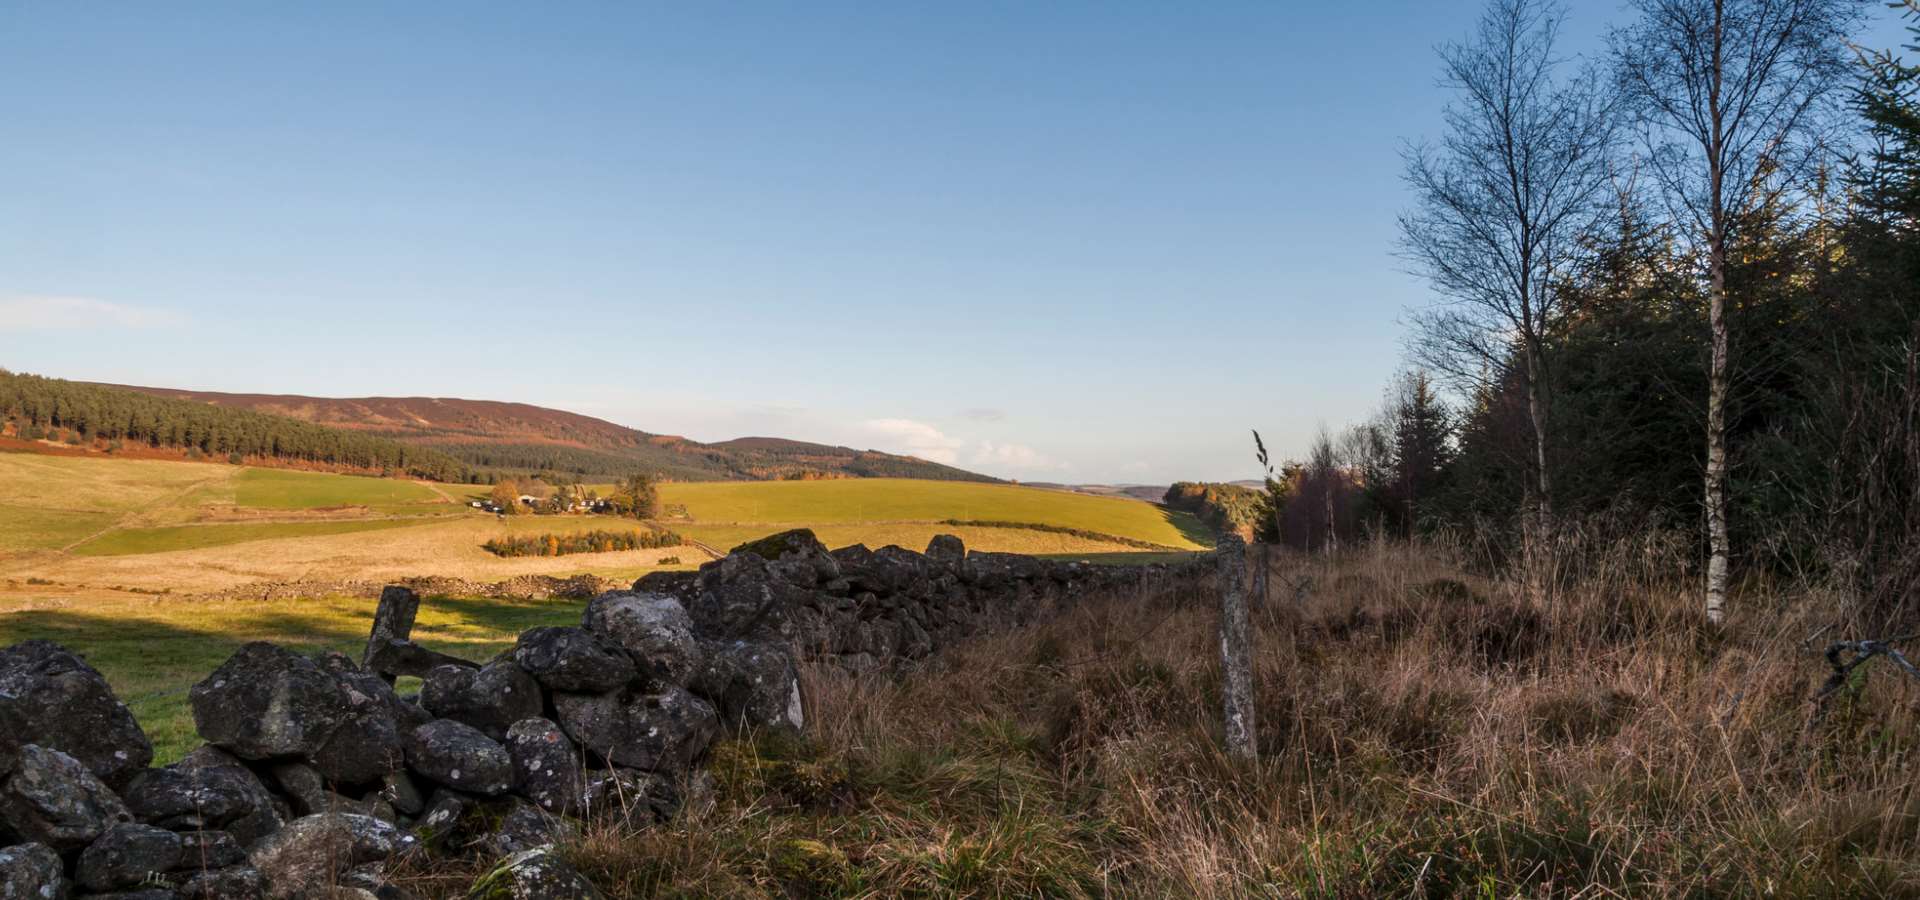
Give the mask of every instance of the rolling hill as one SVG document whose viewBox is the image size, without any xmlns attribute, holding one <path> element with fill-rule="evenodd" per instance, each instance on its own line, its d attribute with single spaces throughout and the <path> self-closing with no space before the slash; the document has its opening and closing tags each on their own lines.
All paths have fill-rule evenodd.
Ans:
<svg viewBox="0 0 1920 900">
<path fill-rule="evenodd" d="M 294 395 L 246 394 L 124 385 L 111 385 L 156 396 L 257 411 L 370 434 L 446 453 L 477 469 L 516 474 L 559 472 L 584 477 L 622 476 L 637 469 L 684 481 L 851 477 L 889 477 L 955 481 L 997 482 L 991 477 L 906 456 L 771 437 L 749 437 L 707 444 L 676 436 L 649 433 L 585 415 L 521 403 L 429 397 L 328 398 Z"/>
</svg>

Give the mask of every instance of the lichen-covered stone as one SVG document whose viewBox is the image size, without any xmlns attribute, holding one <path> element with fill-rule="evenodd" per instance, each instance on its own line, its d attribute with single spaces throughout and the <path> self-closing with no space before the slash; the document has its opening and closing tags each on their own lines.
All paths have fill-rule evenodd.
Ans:
<svg viewBox="0 0 1920 900">
<path fill-rule="evenodd" d="M 13 771 L 0 786 L 0 822 L 25 841 L 41 843 L 62 852 L 86 847 L 115 825 L 132 821 L 132 815 L 117 795 L 78 760 L 59 751 L 28 744 L 20 748 Z"/>
<path fill-rule="evenodd" d="M 541 715 L 544 705 L 539 683 L 510 657 L 501 657 L 476 670 L 453 666 L 435 667 L 424 679 L 420 706 L 437 718 L 455 720 L 473 727 L 495 741 L 504 739 L 507 729 L 521 719 Z"/>
<path fill-rule="evenodd" d="M 39 843 L 26 843 L 0 849 L 0 900 L 66 900 L 71 890 L 60 855 L 49 846 Z"/>
<path fill-rule="evenodd" d="M 209 745 L 203 745 L 165 769 L 149 770 L 135 779 L 126 796 L 126 802 L 138 821 L 175 831 L 192 831 L 215 828 L 232 834 L 244 848 L 280 827 L 283 819 L 273 796 L 252 770 L 244 766 L 236 757 Z"/>
<path fill-rule="evenodd" d="M 179 836 L 165 830 L 135 823 L 120 823 L 109 828 L 80 854 L 75 870 L 75 878 L 80 887 L 95 892 L 132 888 L 177 867 L 181 860 L 182 844 Z"/>
<path fill-rule="evenodd" d="M 406 754 L 409 767 L 416 773 L 439 784 L 478 795 L 491 796 L 507 792 L 513 785 L 512 759 L 505 748 L 470 725 L 448 719 L 439 719 L 417 727 L 408 738 Z"/>
<path fill-rule="evenodd" d="M 541 627 L 525 632 L 520 636 L 514 652 L 515 662 L 548 689 L 565 691 L 595 693 L 616 689 L 625 685 L 636 677 L 637 669 L 631 656 L 617 641 L 601 632 L 579 627 Z"/>
<path fill-rule="evenodd" d="M 647 694 L 622 691 L 594 695 L 556 694 L 553 698 L 561 727 L 583 747 L 614 765 L 654 771 L 680 771 L 705 752 L 718 729 L 718 717 L 711 704 L 678 687 L 669 687 L 662 692 Z"/>
<path fill-rule="evenodd" d="M 573 814 L 578 807 L 584 782 L 579 749 L 557 724 L 544 718 L 530 718 L 517 723 L 509 730 L 506 745 L 512 759 L 514 775 L 514 791 L 540 809 L 552 814 Z"/>
<path fill-rule="evenodd" d="M 189 690 L 196 726 L 202 738 L 247 760 L 263 760 L 283 757 L 308 756 L 318 751 L 353 711 L 345 692 L 332 676 L 306 657 L 266 642 L 252 642 L 241 647 L 214 672 Z"/>
<path fill-rule="evenodd" d="M 431 719 L 423 710 L 398 698 L 391 685 L 377 674 L 360 669 L 350 658 L 334 652 L 323 657 L 318 664 L 333 678 L 345 696 L 348 710 L 342 725 L 311 756 L 312 766 L 331 784 L 365 784 L 375 782 L 404 765 L 403 731 Z"/>
<path fill-rule="evenodd" d="M 669 595 L 610 591 L 593 599 L 584 614 L 583 621 L 587 630 L 604 636 L 623 649 L 635 660 L 641 672 L 657 684 L 684 684 L 701 664 L 700 650 L 694 635 L 694 621 L 680 601 Z M 583 689 L 575 692 L 596 692 Z"/>
<path fill-rule="evenodd" d="M 805 725 L 804 705 L 797 670 L 791 654 L 783 646 L 772 643 L 735 640 L 709 643 L 706 647 L 706 662 L 692 686 L 696 692 L 714 703 L 722 720 L 728 724 L 798 731 Z"/>
<path fill-rule="evenodd" d="M 31 640 L 0 650 L 0 777 L 11 769 L 22 745 L 33 744 L 62 752 L 76 759 L 110 787 L 121 788 L 152 761 L 152 745 L 126 706 L 114 695 L 103 676 L 75 654 L 48 640 Z"/>
<path fill-rule="evenodd" d="M 350 871 L 367 864 L 382 862 L 416 845 L 415 839 L 389 824 L 365 815 L 326 813 L 296 819 L 255 847 L 249 854 L 251 864 L 267 877 L 270 898 L 289 900 L 319 896 Z"/>
<path fill-rule="evenodd" d="M 198 870 L 186 878 L 180 889 L 181 896 L 187 900 L 264 900 L 268 895 L 267 877 L 259 870 L 250 865 L 235 865 L 218 869 Z"/>
<path fill-rule="evenodd" d="M 584 877 L 549 848 L 539 847 L 514 854 L 503 859 L 490 871 L 475 882 L 467 895 L 478 900 L 599 900 L 603 895 Z"/>
</svg>

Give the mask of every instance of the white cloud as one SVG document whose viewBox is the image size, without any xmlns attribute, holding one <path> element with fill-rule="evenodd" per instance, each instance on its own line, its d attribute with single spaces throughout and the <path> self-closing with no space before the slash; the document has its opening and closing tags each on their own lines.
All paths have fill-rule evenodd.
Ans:
<svg viewBox="0 0 1920 900">
<path fill-rule="evenodd" d="M 862 428 L 879 443 L 879 449 L 913 456 L 933 462 L 950 465 L 961 465 L 964 452 L 966 465 L 1002 471 L 1011 470 L 1036 471 L 1069 469 L 1069 465 L 1056 461 L 1024 444 L 983 440 L 970 444 L 968 440 L 950 435 L 927 423 L 904 418 L 866 420 Z"/>
<path fill-rule="evenodd" d="M 0 331 L 67 330 L 84 330 L 106 328 L 155 328 L 178 324 L 182 318 L 172 311 L 132 306 L 84 297 L 29 295 L 0 297 Z"/>
<path fill-rule="evenodd" d="M 964 441 L 947 435 L 931 425 L 911 419 L 890 418 L 870 420 L 864 423 L 864 429 L 883 441 L 881 449 L 913 456 L 932 462 L 951 465 L 958 462 L 960 449 L 965 445 Z"/>
<path fill-rule="evenodd" d="M 998 443 L 990 441 L 980 441 L 972 456 L 971 462 L 976 465 L 989 465 L 1013 469 L 1044 470 L 1056 470 L 1070 468 L 1067 464 L 1055 461 L 1026 445 L 1014 443 Z"/>
<path fill-rule="evenodd" d="M 1148 471 L 1151 467 L 1147 461 L 1142 460 L 1138 460 L 1126 464 L 1121 467 L 1121 471 L 1129 473 L 1138 473 Z"/>
</svg>

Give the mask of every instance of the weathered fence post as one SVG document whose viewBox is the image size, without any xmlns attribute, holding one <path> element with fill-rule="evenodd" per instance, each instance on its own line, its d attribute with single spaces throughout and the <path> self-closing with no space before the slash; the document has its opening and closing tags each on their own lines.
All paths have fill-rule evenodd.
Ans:
<svg viewBox="0 0 1920 900">
<path fill-rule="evenodd" d="M 390 585 L 382 589 L 362 664 L 368 668 L 374 664 L 376 655 L 392 641 L 409 641 L 417 614 L 420 600 L 416 592 L 403 586 Z M 390 683 L 394 680 L 392 675 L 384 675 Z"/>
<path fill-rule="evenodd" d="M 1244 540 L 1230 530 L 1222 533 L 1216 544 L 1219 588 L 1221 600 L 1220 640 L 1224 690 L 1225 736 L 1229 755 L 1251 761 L 1256 756 L 1252 664 L 1252 633 L 1245 580 L 1246 548 Z"/>
</svg>

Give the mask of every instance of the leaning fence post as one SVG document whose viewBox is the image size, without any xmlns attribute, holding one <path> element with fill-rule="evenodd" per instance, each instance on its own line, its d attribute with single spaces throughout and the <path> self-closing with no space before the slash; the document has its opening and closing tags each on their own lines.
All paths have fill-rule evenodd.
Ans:
<svg viewBox="0 0 1920 900">
<path fill-rule="evenodd" d="M 1220 641 L 1224 691 L 1225 735 L 1230 756 L 1250 760 L 1256 757 L 1252 667 L 1252 635 L 1245 578 L 1246 548 L 1244 540 L 1228 530 L 1222 533 L 1217 542 L 1218 583 L 1221 599 Z"/>
<path fill-rule="evenodd" d="M 410 639 L 419 606 L 419 597 L 415 591 L 400 585 L 389 585 L 382 590 L 362 663 L 363 666 L 371 666 L 378 651 L 387 646 L 390 641 L 406 641 Z M 382 674 L 390 683 L 394 680 L 392 676 Z"/>
</svg>

